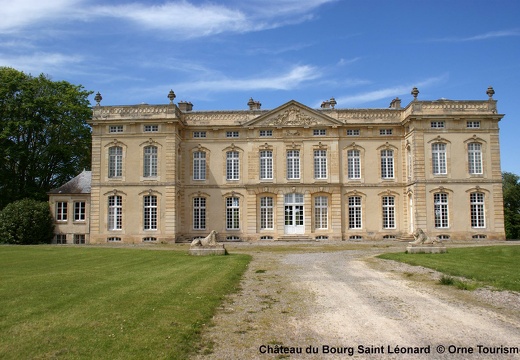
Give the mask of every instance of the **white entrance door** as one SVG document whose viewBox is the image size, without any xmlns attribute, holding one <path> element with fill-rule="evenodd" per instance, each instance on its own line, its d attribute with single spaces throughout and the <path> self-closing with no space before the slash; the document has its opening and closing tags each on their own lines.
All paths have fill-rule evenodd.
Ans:
<svg viewBox="0 0 520 360">
<path fill-rule="evenodd" d="M 303 234 L 305 230 L 304 227 L 304 215 L 303 194 L 293 193 L 285 195 L 285 234 Z"/>
</svg>

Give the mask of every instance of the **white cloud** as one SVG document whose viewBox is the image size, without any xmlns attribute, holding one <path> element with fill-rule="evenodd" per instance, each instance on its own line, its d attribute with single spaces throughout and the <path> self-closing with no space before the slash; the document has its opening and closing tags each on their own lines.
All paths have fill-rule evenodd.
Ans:
<svg viewBox="0 0 520 360">
<path fill-rule="evenodd" d="M 47 73 L 59 70 L 62 72 L 68 68 L 70 71 L 70 66 L 74 64 L 79 64 L 85 61 L 83 57 L 75 55 L 67 55 L 59 53 L 51 53 L 39 52 L 28 55 L 8 56 L 0 55 L 0 65 L 3 66 L 12 67 L 27 73 L 32 73 L 33 75 L 37 75 L 41 73 Z"/>
<path fill-rule="evenodd" d="M 450 37 L 437 39 L 433 39 L 430 41 L 439 42 L 462 42 L 477 41 L 503 37 L 516 37 L 520 36 L 520 29 L 512 29 L 510 30 L 498 31 L 494 31 L 476 35 L 468 37 Z"/>
</svg>

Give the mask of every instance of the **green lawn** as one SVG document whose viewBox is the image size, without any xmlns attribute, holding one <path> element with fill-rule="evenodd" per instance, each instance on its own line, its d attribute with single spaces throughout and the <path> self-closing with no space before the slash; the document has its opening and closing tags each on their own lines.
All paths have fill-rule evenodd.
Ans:
<svg viewBox="0 0 520 360">
<path fill-rule="evenodd" d="M 455 276 L 460 276 L 480 282 L 484 284 L 493 286 L 499 289 L 506 290 L 520 291 L 520 246 L 487 246 L 481 247 L 449 248 L 447 253 L 443 254 L 417 254 L 395 253 L 381 254 L 380 258 L 400 261 L 413 265 L 418 265 L 434 269 L 448 275 Z"/>
<path fill-rule="evenodd" d="M 186 251 L 81 247 L 41 246 L 0 246 L 0 359 L 52 358 L 119 359 L 155 359 L 159 358 L 184 359 L 200 345 L 200 331 L 203 325 L 210 323 L 213 314 L 225 295 L 236 290 L 241 276 L 250 260 L 248 255 L 196 257 L 189 256 Z"/>
</svg>

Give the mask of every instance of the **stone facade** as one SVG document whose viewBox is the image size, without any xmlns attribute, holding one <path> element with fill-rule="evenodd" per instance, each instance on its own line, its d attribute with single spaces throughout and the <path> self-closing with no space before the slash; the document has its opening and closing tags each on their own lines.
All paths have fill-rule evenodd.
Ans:
<svg viewBox="0 0 520 360">
<path fill-rule="evenodd" d="M 241 111 L 193 111 L 192 103 L 173 104 L 174 94 L 170 92 L 170 105 L 101 106 L 99 96 L 93 109 L 92 128 L 92 177 L 89 214 L 91 243 L 119 242 L 134 243 L 162 241 L 179 242 L 207 236 L 212 229 L 218 231 L 218 241 L 296 240 L 355 240 L 410 239 L 417 226 L 442 239 L 504 239 L 504 225 L 498 124 L 503 115 L 498 114 L 492 88 L 488 88 L 488 100 L 455 101 L 443 99 L 434 101 L 418 101 L 416 88 L 412 93 L 415 99 L 403 108 L 399 99 L 394 99 L 388 109 L 337 109 L 335 99 L 326 100 L 319 109 L 312 109 L 296 101 L 291 101 L 271 110 L 262 110 L 259 101 L 248 100 L 249 109 Z"/>
</svg>

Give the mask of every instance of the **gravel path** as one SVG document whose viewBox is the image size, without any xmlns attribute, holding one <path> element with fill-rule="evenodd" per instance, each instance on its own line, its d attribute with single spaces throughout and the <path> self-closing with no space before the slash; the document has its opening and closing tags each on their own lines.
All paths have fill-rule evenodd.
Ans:
<svg viewBox="0 0 520 360">
<path fill-rule="evenodd" d="M 352 357 L 360 359 L 520 359 L 520 355 L 482 353 L 491 350 L 504 352 L 504 347 L 517 347 L 520 351 L 520 293 L 500 292 L 483 289 L 471 292 L 436 284 L 439 274 L 431 270 L 377 259 L 372 255 L 389 250 L 368 246 L 362 250 L 292 253 L 256 250 L 248 251 L 254 256 L 241 284 L 241 291 L 229 297 L 214 319 L 214 326 L 208 327 L 203 336 L 209 346 L 195 359 L 342 359 Z M 402 350 L 430 352 L 422 355 L 403 353 Z M 280 346 L 285 351 L 297 353 L 281 354 Z"/>
</svg>

